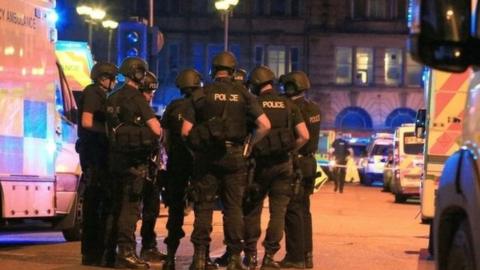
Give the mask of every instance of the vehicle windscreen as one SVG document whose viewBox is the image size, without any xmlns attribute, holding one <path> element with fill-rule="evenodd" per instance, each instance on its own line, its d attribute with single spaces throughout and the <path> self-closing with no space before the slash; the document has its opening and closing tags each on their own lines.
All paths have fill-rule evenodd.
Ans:
<svg viewBox="0 0 480 270">
<path fill-rule="evenodd" d="M 403 152 L 406 154 L 416 155 L 421 154 L 423 153 L 424 139 L 420 138 L 417 138 L 414 133 L 415 132 L 406 132 L 404 135 L 404 147 Z"/>
<path fill-rule="evenodd" d="M 355 158 L 356 157 L 365 157 L 367 154 L 367 145 L 351 145 L 351 146 L 353 150 Z"/>
<path fill-rule="evenodd" d="M 371 154 L 372 156 L 376 155 L 387 156 L 389 151 L 392 151 L 392 145 L 384 145 L 376 144 L 375 146 L 374 144 Z"/>
</svg>

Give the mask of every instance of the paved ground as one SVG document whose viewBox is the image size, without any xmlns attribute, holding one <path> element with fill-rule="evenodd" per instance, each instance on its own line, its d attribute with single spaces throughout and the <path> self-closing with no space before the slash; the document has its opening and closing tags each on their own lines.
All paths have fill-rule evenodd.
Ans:
<svg viewBox="0 0 480 270">
<path fill-rule="evenodd" d="M 405 204 L 394 204 L 392 194 L 383 193 L 377 188 L 354 185 L 347 185 L 344 194 L 333 193 L 331 183 L 327 183 L 322 189 L 312 197 L 312 210 L 314 217 L 314 250 L 315 269 L 356 270 L 411 270 L 409 269 L 434 270 L 433 263 L 425 260 L 428 237 L 428 226 L 420 224 L 420 220 L 417 215 L 419 210 L 418 202 L 410 201 Z M 0 270 L 12 270 L 33 269 L 37 270 L 58 269 L 102 269 L 80 266 L 79 242 L 66 243 L 59 232 L 38 232 L 4 232 L 0 234 Z M 211 253 L 212 257 L 222 255 L 224 248 L 222 243 L 223 235 L 221 217 L 220 213 L 216 213 L 214 219 L 213 243 Z M 187 269 L 191 259 L 192 247 L 187 236 L 182 243 L 178 254 L 179 270 Z M 166 217 L 161 215 L 157 226 L 159 245 L 161 249 L 165 248 L 162 242 L 165 232 L 164 228 Z M 192 229 L 193 214 L 187 218 L 185 229 L 189 235 Z M 276 259 L 281 259 L 284 254 L 283 248 L 277 255 Z M 264 217 L 262 221 L 264 228 L 268 219 L 264 210 Z M 160 265 L 153 265 L 152 269 L 160 269 Z"/>
</svg>

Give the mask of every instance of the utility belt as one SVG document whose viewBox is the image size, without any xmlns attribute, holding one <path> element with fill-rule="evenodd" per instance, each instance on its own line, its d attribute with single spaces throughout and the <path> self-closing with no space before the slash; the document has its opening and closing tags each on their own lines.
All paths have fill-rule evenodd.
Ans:
<svg viewBox="0 0 480 270">
<path fill-rule="evenodd" d="M 253 153 L 255 157 L 264 157 L 280 155 L 291 152 L 295 146 L 295 138 L 291 129 L 285 128 L 279 128 L 273 130 L 259 142 L 255 144 L 253 149 Z"/>
<path fill-rule="evenodd" d="M 123 123 L 113 129 L 109 136 L 110 145 L 112 150 L 116 152 L 125 153 L 129 153 L 149 154 L 153 152 L 158 146 L 158 137 L 152 132 L 148 126 L 142 126 L 131 124 Z"/>
<path fill-rule="evenodd" d="M 196 125 L 192 129 L 189 134 L 187 138 L 187 142 L 190 148 L 195 151 L 206 152 L 210 151 L 215 148 L 219 149 L 226 147 L 230 147 L 240 145 L 240 143 L 237 143 L 231 138 L 232 134 L 241 137 L 241 132 L 234 130 L 229 130 L 228 126 L 226 119 L 221 118 L 217 117 L 214 117 L 209 120 Z"/>
<path fill-rule="evenodd" d="M 310 157 L 314 157 L 314 153 L 309 153 L 307 154 L 297 154 L 296 157 L 299 158 Z"/>
<path fill-rule="evenodd" d="M 296 158 L 294 162 L 294 167 L 301 170 L 303 178 L 311 178 L 316 176 L 317 164 L 313 153 L 310 153 L 305 155 L 303 154 L 296 154 Z"/>
</svg>

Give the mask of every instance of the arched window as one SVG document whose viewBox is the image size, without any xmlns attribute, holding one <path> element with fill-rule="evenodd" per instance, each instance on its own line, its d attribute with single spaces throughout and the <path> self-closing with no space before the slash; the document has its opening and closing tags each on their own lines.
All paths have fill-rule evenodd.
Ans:
<svg viewBox="0 0 480 270">
<path fill-rule="evenodd" d="M 399 126 L 400 126 L 404 123 L 415 123 L 416 113 L 413 109 L 407 108 L 403 107 L 405 108 L 398 108 L 392 111 L 387 117 L 385 121 L 385 126 L 394 129 Z"/>
<path fill-rule="evenodd" d="M 340 112 L 337 116 L 335 121 L 335 125 L 337 129 L 348 130 L 357 130 L 372 129 L 372 120 L 368 112 L 362 108 L 358 107 L 347 107 Z"/>
</svg>

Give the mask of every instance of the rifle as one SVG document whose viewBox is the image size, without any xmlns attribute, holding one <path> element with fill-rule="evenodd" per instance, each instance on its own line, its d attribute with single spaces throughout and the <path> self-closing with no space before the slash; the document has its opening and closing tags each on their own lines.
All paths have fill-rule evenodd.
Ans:
<svg viewBox="0 0 480 270">
<path fill-rule="evenodd" d="M 251 158 L 247 160 L 249 161 L 248 162 L 247 186 L 245 197 L 244 195 L 244 200 L 243 204 L 244 214 L 247 214 L 254 209 L 255 206 L 261 198 L 260 190 L 260 186 L 254 181 L 255 173 L 255 168 L 256 166 L 255 159 Z"/>
<path fill-rule="evenodd" d="M 251 154 L 252 150 L 252 145 L 253 135 L 251 134 L 249 134 L 245 139 L 243 146 L 242 156 L 245 158 L 249 158 Z"/>
</svg>

